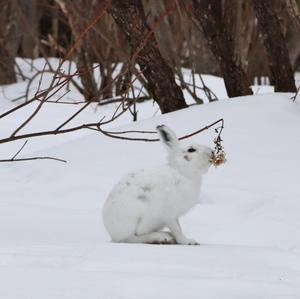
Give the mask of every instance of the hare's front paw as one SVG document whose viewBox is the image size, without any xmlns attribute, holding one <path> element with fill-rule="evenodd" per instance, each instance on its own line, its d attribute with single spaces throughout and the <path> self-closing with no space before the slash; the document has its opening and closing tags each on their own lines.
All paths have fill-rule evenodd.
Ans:
<svg viewBox="0 0 300 299">
<path fill-rule="evenodd" d="M 153 243 L 156 244 L 176 244 L 175 237 L 174 239 L 173 235 L 168 232 L 155 232 L 152 234 L 154 238 Z"/>
<path fill-rule="evenodd" d="M 178 244 L 187 245 L 200 245 L 198 242 L 192 239 L 184 238 L 179 239 L 181 240 L 177 240 Z"/>
</svg>

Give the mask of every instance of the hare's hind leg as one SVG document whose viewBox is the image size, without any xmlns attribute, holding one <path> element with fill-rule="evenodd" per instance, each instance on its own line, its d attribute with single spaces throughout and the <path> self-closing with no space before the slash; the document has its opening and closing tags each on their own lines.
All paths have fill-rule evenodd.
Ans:
<svg viewBox="0 0 300 299">
<path fill-rule="evenodd" d="M 127 238 L 124 242 L 129 243 L 138 243 L 157 244 L 176 244 L 176 242 L 172 234 L 168 232 L 157 231 L 159 232 L 154 232 L 146 234 L 138 235 L 133 235 Z"/>
</svg>

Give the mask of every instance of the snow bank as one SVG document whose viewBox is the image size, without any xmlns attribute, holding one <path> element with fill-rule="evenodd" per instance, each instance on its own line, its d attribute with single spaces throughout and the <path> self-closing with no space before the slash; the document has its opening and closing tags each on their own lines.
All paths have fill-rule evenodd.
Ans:
<svg viewBox="0 0 300 299">
<path fill-rule="evenodd" d="M 56 138 L 33 139 L 23 155 L 49 155 L 67 159 L 67 164 L 50 161 L 21 162 L 8 164 L 0 164 L 0 298 L 12 299 L 19 298 L 114 298 L 300 298 L 300 193 L 299 189 L 300 115 L 299 102 L 292 103 L 287 94 L 267 94 L 222 101 L 200 106 L 194 106 L 177 112 L 145 119 L 136 123 L 124 125 L 128 120 L 123 120 L 116 129 L 153 129 L 158 124 L 167 124 L 181 135 L 206 125 L 222 117 L 226 122 L 223 136 L 228 162 L 220 168 L 212 168 L 203 183 L 203 190 L 199 205 L 181 221 L 185 234 L 201 242 L 200 246 L 167 246 L 112 244 L 103 226 L 101 218 L 101 208 L 111 187 L 124 174 L 134 169 L 165 163 L 164 148 L 158 143 L 143 143 L 115 140 L 90 131 L 82 132 Z M 46 126 L 62 119 L 62 110 L 54 109 L 45 111 L 37 126 Z M 201 143 L 211 146 L 215 133 L 211 130 L 193 137 L 184 143 Z M 2 133 L 21 120 L 12 118 L 2 129 Z M 13 148 L 1 147 L 2 155 L 8 155 Z M 92 108 L 85 116 L 96 117 Z M 151 103 L 142 106 L 151 109 Z"/>
</svg>

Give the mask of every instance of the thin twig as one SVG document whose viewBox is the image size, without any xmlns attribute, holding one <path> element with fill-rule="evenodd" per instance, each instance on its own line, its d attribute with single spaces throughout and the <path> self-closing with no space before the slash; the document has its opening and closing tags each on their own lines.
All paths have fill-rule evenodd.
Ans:
<svg viewBox="0 0 300 299">
<path fill-rule="evenodd" d="M 27 161 L 36 160 L 43 160 L 47 159 L 49 160 L 53 160 L 66 163 L 68 161 L 58 158 L 45 156 L 24 158 L 16 158 L 24 148 L 28 142 L 28 140 L 26 140 L 20 148 L 15 154 L 12 158 L 8 159 L 0 159 L 0 163 L 11 162 Z"/>
<path fill-rule="evenodd" d="M 68 119 L 66 121 L 56 128 L 56 131 L 58 131 L 62 128 L 72 120 L 79 114 L 89 106 L 92 102 L 88 102 L 84 105 L 75 113 Z"/>
<path fill-rule="evenodd" d="M 5 117 L 10 114 L 28 105 L 34 101 L 35 101 L 35 98 L 32 98 L 32 99 L 19 105 L 19 106 L 13 108 L 7 111 L 0 115 L 0 119 Z"/>
<path fill-rule="evenodd" d="M 297 89 L 297 90 L 294 96 L 293 95 L 290 99 L 294 101 L 292 102 L 295 102 L 300 90 L 300 85 Z"/>
<path fill-rule="evenodd" d="M 202 88 L 205 94 L 209 101 L 210 102 L 212 102 L 218 100 L 218 98 L 213 91 L 209 88 L 208 88 L 203 79 L 201 74 L 198 74 L 201 81 L 203 87 Z"/>
<path fill-rule="evenodd" d="M 27 158 L 11 159 L 2 159 L 1 158 L 0 163 L 13 162 L 27 161 L 36 160 L 53 160 L 65 163 L 67 163 L 67 161 L 62 159 L 58 158 L 43 156 L 41 157 L 35 157 Z"/>
<path fill-rule="evenodd" d="M 22 95 L 16 98 L 11 99 L 10 101 L 12 102 L 16 102 L 26 97 L 24 96 L 26 95 Z"/>
<path fill-rule="evenodd" d="M 21 147 L 11 159 L 12 160 L 14 160 L 18 155 L 24 148 L 26 145 L 28 141 L 27 139 Z"/>
<path fill-rule="evenodd" d="M 37 97 L 39 93 L 43 79 L 45 73 L 46 67 L 47 64 L 45 63 L 42 71 L 41 74 L 40 78 L 38 82 L 38 86 L 36 91 L 34 97 Z"/>
</svg>

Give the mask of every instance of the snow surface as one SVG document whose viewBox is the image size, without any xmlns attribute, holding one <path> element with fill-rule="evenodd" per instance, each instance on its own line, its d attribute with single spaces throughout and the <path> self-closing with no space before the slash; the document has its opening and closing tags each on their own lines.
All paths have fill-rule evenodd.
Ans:
<svg viewBox="0 0 300 299">
<path fill-rule="evenodd" d="M 195 106 L 169 114 L 152 116 L 156 108 L 149 102 L 139 107 L 143 120 L 131 124 L 129 115 L 115 124 L 115 130 L 132 129 L 144 129 L 153 130 L 157 124 L 167 124 L 177 132 L 180 136 L 213 122 L 222 117 L 226 121 L 223 136 L 228 161 L 224 166 L 211 169 L 205 178 L 199 205 L 180 220 L 185 234 L 199 241 L 201 246 L 125 244 L 112 244 L 102 223 L 101 208 L 111 187 L 126 173 L 136 169 L 165 163 L 166 155 L 162 146 L 158 143 L 133 142 L 111 139 L 91 131 L 82 131 L 62 136 L 38 138 L 30 141 L 21 156 L 45 155 L 58 157 L 68 160 L 66 164 L 47 160 L 41 161 L 6 163 L 0 164 L 0 299 L 97 298 L 121 299 L 138 298 L 277 298 L 300 298 L 300 191 L 299 187 L 300 117 L 300 101 L 292 102 L 289 94 L 268 93 L 216 102 L 205 105 Z M 69 105 L 55 105 L 47 104 L 28 130 L 44 128 L 57 124 L 75 109 Z M 0 121 L 0 136 L 7 134 L 30 112 L 30 106 L 15 116 Z M 208 130 L 187 140 L 186 144 L 195 142 L 211 146 L 215 134 L 213 130 Z M 96 109 L 92 107 L 85 111 L 82 119 L 98 119 L 103 114 L 112 113 L 114 106 Z M 1 158 L 10 157 L 21 146 L 22 141 L 1 146 Z M 17 97 L 23 82 L 5 88 L 5 93 Z M 3 95 L 0 101 L 0 112 L 6 111 L 12 105 Z"/>
</svg>

